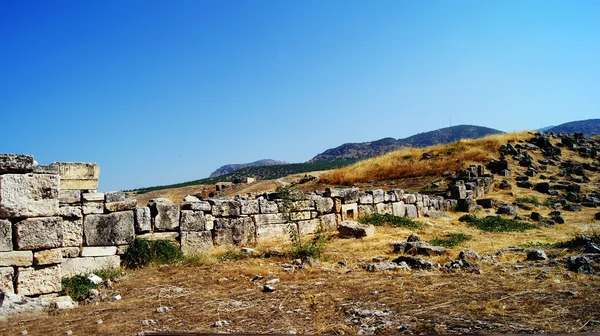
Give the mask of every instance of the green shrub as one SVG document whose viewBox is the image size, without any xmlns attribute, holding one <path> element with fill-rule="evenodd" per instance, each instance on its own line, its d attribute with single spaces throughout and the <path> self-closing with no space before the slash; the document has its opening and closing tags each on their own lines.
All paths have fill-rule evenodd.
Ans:
<svg viewBox="0 0 600 336">
<path fill-rule="evenodd" d="M 517 202 L 526 203 L 532 204 L 537 206 L 541 205 L 540 200 L 539 202 L 538 198 L 533 196 L 534 197 L 517 197 L 516 200 Z"/>
<path fill-rule="evenodd" d="M 510 219 L 506 219 L 499 216 L 489 216 L 484 218 L 479 219 L 479 218 L 472 219 L 466 223 L 467 225 L 475 227 L 483 231 L 492 232 L 509 232 L 513 231 L 520 232 L 536 228 L 537 226 L 533 224 L 528 223 Z"/>
<path fill-rule="evenodd" d="M 132 243 L 123 257 L 125 265 L 130 268 L 137 268 L 146 266 L 151 263 L 171 264 L 183 260 L 183 254 L 177 247 L 175 244 L 167 240 L 150 241 L 145 239 L 136 238 Z"/>
<path fill-rule="evenodd" d="M 567 204 L 565 203 L 567 202 L 563 199 L 555 197 L 549 197 L 544 201 L 543 205 L 546 206 L 551 206 L 556 203 L 560 203 L 563 205 Z"/>
<path fill-rule="evenodd" d="M 466 241 L 471 239 L 471 236 L 463 233 L 450 233 L 443 236 L 446 238 L 435 238 L 429 241 L 430 244 L 436 246 L 450 247 L 454 247 Z"/>
<path fill-rule="evenodd" d="M 67 295 L 75 300 L 80 301 L 85 299 L 90 289 L 97 289 L 98 286 L 87 279 L 87 275 L 77 275 L 61 279 L 61 286 L 62 288 L 61 295 Z M 119 270 L 115 269 L 104 269 L 100 270 L 96 270 L 91 272 L 104 280 L 118 278 L 121 274 Z"/>
<path fill-rule="evenodd" d="M 384 226 L 384 225 L 396 227 L 403 227 L 413 229 L 419 229 L 422 227 L 422 223 L 414 221 L 409 218 L 405 217 L 401 217 L 388 214 L 374 214 L 366 216 L 361 217 L 357 220 L 361 223 L 366 224 L 371 224 L 377 226 Z"/>
<path fill-rule="evenodd" d="M 478 220 L 478 219 L 475 215 L 471 214 L 466 214 L 462 216 L 458 219 L 461 222 L 472 222 Z"/>
<path fill-rule="evenodd" d="M 300 236 L 297 229 L 293 225 L 290 229 L 289 233 L 291 241 L 291 248 L 290 253 L 292 258 L 297 259 L 301 259 L 306 257 L 315 258 L 320 258 L 323 254 L 325 250 L 325 246 L 327 241 L 326 237 L 322 233 L 318 233 L 311 238 L 307 240 L 303 240 Z"/>
</svg>

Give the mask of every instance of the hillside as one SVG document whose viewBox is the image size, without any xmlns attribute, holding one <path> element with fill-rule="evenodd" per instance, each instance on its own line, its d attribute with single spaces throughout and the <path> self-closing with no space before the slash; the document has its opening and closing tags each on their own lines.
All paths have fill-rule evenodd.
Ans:
<svg viewBox="0 0 600 336">
<path fill-rule="evenodd" d="M 594 136 L 600 134 L 600 119 L 590 119 L 584 120 L 570 122 L 555 126 L 547 130 L 548 132 L 561 133 L 584 133 L 585 136 Z"/>
<path fill-rule="evenodd" d="M 278 165 L 283 165 L 287 164 L 286 162 L 269 159 L 260 160 L 253 162 L 249 163 L 237 164 L 230 164 L 222 166 L 211 173 L 209 177 L 217 177 L 223 175 L 228 174 L 241 169 L 249 167 L 267 166 Z"/>
<path fill-rule="evenodd" d="M 338 159 L 353 159 L 360 160 L 378 156 L 405 147 L 423 147 L 454 142 L 461 139 L 473 139 L 503 132 L 495 129 L 485 127 L 470 125 L 458 125 L 417 134 L 403 139 L 386 138 L 371 142 L 357 143 L 349 143 L 327 150 L 311 159 L 309 162 L 314 162 Z"/>
</svg>

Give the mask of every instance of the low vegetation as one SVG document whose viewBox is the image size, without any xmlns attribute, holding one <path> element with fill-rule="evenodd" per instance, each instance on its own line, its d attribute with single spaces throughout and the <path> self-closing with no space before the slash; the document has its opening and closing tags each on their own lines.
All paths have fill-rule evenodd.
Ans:
<svg viewBox="0 0 600 336">
<path fill-rule="evenodd" d="M 541 205 L 541 204 L 538 198 L 534 196 L 531 196 L 527 197 L 517 197 L 516 200 L 518 202 L 532 204 L 537 206 Z"/>
<path fill-rule="evenodd" d="M 138 268 L 146 266 L 152 263 L 163 264 L 170 264 L 182 261 L 183 259 L 183 254 L 174 243 L 167 240 L 150 241 L 145 239 L 136 238 L 129 247 L 123 258 L 125 266 L 132 268 Z"/>
<path fill-rule="evenodd" d="M 536 228 L 538 227 L 533 224 L 521 221 L 511 219 L 507 219 L 500 216 L 488 216 L 483 218 L 479 218 L 473 215 L 464 215 L 459 220 L 467 223 L 467 225 L 477 228 L 483 231 L 490 232 L 522 232 Z"/>
<path fill-rule="evenodd" d="M 413 229 L 418 229 L 422 228 L 422 223 L 418 222 L 406 217 L 401 217 L 388 214 L 372 214 L 372 215 L 360 217 L 358 221 L 364 224 L 371 224 L 377 226 L 386 226 L 401 227 Z"/>
<path fill-rule="evenodd" d="M 430 244 L 435 246 L 452 247 L 458 246 L 462 243 L 471 239 L 471 236 L 463 233 L 450 233 L 443 236 L 443 238 L 439 238 L 437 237 L 429 241 Z"/>
<path fill-rule="evenodd" d="M 309 239 L 303 239 L 296 228 L 292 227 L 290 230 L 289 234 L 291 242 L 290 250 L 290 254 L 293 259 L 302 259 L 308 257 L 317 259 L 321 257 L 325 251 L 325 247 L 327 240 L 326 236 L 322 233 L 318 233 L 312 237 L 309 237 Z"/>
<path fill-rule="evenodd" d="M 87 275 L 76 275 L 71 277 L 63 278 L 61 282 L 62 288 L 61 295 L 67 295 L 75 300 L 80 301 L 86 298 L 88 294 L 89 290 L 98 288 L 99 284 L 95 284 L 88 279 Z M 120 270 L 112 269 L 104 269 L 102 270 L 98 270 L 91 272 L 99 277 L 104 280 L 118 278 L 121 274 Z"/>
</svg>

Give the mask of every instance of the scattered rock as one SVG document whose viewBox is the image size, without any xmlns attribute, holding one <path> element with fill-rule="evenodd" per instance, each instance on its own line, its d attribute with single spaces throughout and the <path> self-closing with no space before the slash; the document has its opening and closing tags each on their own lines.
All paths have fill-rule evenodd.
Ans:
<svg viewBox="0 0 600 336">
<path fill-rule="evenodd" d="M 273 292 L 275 291 L 275 287 L 270 285 L 265 285 L 264 284 L 262 292 L 263 291 L 264 292 Z"/>
<path fill-rule="evenodd" d="M 413 233 L 407 238 L 407 242 L 417 242 L 421 241 L 420 236 L 418 234 L 414 233 Z"/>
<path fill-rule="evenodd" d="M 533 261 L 548 260 L 548 258 L 543 250 L 532 250 L 528 252 L 527 256 L 527 260 Z"/>
<path fill-rule="evenodd" d="M 395 263 L 393 262 L 379 262 L 375 263 L 371 263 L 364 266 L 365 270 L 373 272 L 374 271 L 386 271 L 390 270 L 394 271 L 397 270 L 410 271 L 410 267 L 408 266 L 406 262 Z"/>
<path fill-rule="evenodd" d="M 102 282 L 102 278 L 92 273 L 90 274 L 88 274 L 87 279 L 92 283 L 96 285 L 100 284 Z"/>
<path fill-rule="evenodd" d="M 431 262 L 425 259 L 408 256 L 400 256 L 392 261 L 393 263 L 400 264 L 403 262 L 407 264 L 411 269 L 417 269 L 430 270 L 436 266 Z"/>
<path fill-rule="evenodd" d="M 346 220 L 342 222 L 338 225 L 338 230 L 340 237 L 345 238 L 357 238 L 370 237 L 374 235 L 375 229 L 374 225 L 366 224 L 362 224 L 355 221 Z"/>
<path fill-rule="evenodd" d="M 480 258 L 480 256 L 474 250 L 466 249 L 467 250 L 462 250 L 459 254 L 458 258 L 462 260 L 470 261 L 471 262 L 475 262 L 479 260 Z"/>
<path fill-rule="evenodd" d="M 171 308 L 166 306 L 162 306 L 155 309 L 157 310 L 154 310 L 158 313 L 167 313 L 171 311 Z"/>
</svg>

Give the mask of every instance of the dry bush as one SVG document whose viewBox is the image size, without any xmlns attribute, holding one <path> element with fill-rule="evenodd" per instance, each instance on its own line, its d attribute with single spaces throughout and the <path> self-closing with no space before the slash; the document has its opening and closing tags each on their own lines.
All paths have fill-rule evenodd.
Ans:
<svg viewBox="0 0 600 336">
<path fill-rule="evenodd" d="M 510 140 L 525 139 L 531 136 L 526 133 L 497 134 L 478 139 L 460 140 L 450 144 L 438 145 L 425 148 L 408 148 L 388 153 L 384 155 L 358 162 L 350 166 L 334 170 L 321 176 L 321 181 L 325 183 L 343 185 L 350 185 L 374 180 L 380 181 L 411 177 L 434 176 L 464 168 L 471 164 L 480 164 L 498 156 L 498 150 L 501 145 L 506 143 Z M 424 153 L 432 154 L 432 159 L 422 159 Z"/>
</svg>

